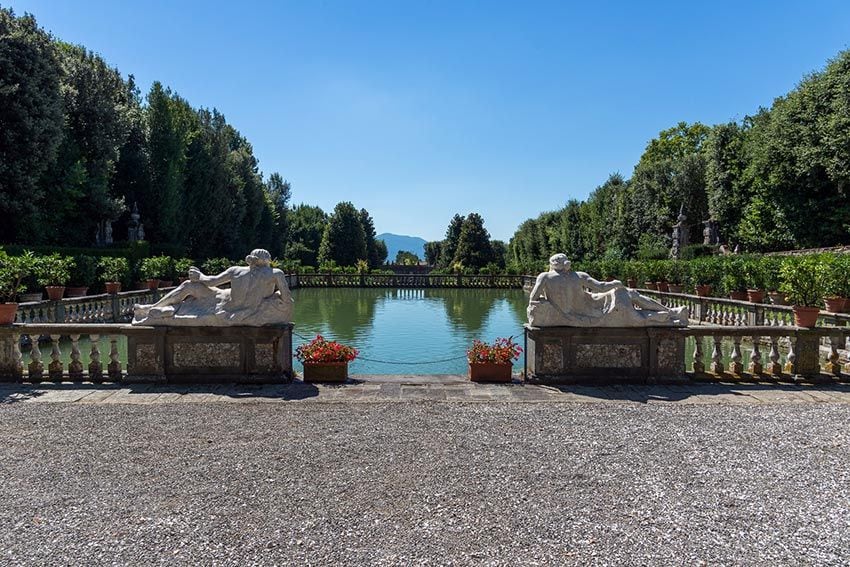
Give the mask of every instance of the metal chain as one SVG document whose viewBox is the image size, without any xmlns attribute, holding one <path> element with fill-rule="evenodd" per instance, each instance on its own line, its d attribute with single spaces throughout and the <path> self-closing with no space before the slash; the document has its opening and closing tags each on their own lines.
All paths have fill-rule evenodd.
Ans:
<svg viewBox="0 0 850 567">
<path fill-rule="evenodd" d="M 463 355 L 454 357 L 436 360 L 424 361 L 391 361 L 375 359 L 358 356 L 357 359 L 360 360 L 374 363 L 387 364 L 410 365 L 420 365 L 435 364 L 455 361 L 467 358 L 467 355 Z M 314 340 L 293 332 L 293 335 L 307 342 Z M 514 335 L 510 337 L 511 341 L 515 335 Z M 332 338 L 329 340 L 336 340 Z"/>
</svg>

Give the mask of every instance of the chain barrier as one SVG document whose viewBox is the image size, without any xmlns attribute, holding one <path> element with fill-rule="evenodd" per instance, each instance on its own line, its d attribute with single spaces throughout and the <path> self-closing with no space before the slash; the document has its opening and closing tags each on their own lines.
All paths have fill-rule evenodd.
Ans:
<svg viewBox="0 0 850 567">
<path fill-rule="evenodd" d="M 369 358 L 361 356 L 356 357 L 359 360 L 381 364 L 414 365 L 419 365 L 436 364 L 466 359 L 468 355 L 463 355 L 449 358 L 426 361 L 391 361 Z M 308 338 L 300 334 L 293 332 L 293 335 L 304 341 L 309 342 L 313 340 L 312 338 Z M 516 335 L 513 335 L 508 339 L 512 340 Z M 329 340 L 337 340 L 331 337 Z M 323 338 L 326 335 L 322 334 Z"/>
</svg>

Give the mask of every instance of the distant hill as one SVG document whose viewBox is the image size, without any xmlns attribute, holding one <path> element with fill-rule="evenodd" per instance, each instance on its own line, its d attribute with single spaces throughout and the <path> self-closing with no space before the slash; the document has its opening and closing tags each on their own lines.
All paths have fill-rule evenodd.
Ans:
<svg viewBox="0 0 850 567">
<path fill-rule="evenodd" d="M 376 236 L 376 240 L 383 240 L 386 244 L 388 252 L 387 261 L 391 262 L 395 259 L 398 252 L 403 250 L 410 252 L 416 255 L 422 260 L 424 260 L 424 246 L 427 241 L 419 237 L 391 234 L 393 233 L 383 233 Z"/>
</svg>

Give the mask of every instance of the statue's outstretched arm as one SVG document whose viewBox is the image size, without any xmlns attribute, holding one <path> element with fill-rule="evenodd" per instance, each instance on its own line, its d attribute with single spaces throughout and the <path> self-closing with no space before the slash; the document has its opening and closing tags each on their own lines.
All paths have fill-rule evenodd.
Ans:
<svg viewBox="0 0 850 567">
<path fill-rule="evenodd" d="M 234 267 L 231 267 L 217 275 L 211 276 L 205 275 L 196 268 L 191 268 L 189 271 L 189 277 L 190 281 L 196 281 L 202 283 L 208 287 L 216 286 L 230 282 L 232 280 Z"/>
<path fill-rule="evenodd" d="M 592 291 L 597 292 L 605 292 L 619 287 L 623 287 L 623 283 L 618 280 L 607 282 L 602 282 L 595 279 L 584 272 L 575 272 L 581 280 L 583 286 Z"/>
</svg>

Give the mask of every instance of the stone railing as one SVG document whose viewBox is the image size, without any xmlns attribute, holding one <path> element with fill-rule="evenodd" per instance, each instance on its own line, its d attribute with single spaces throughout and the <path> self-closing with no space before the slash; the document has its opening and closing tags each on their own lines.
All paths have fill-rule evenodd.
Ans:
<svg viewBox="0 0 850 567">
<path fill-rule="evenodd" d="M 158 327 L 87 323 L 83 324 L 17 324 L 0 327 L 0 382 L 85 381 L 96 383 L 106 382 L 201 383 L 227 382 L 276 383 L 292 380 L 292 324 L 263 327 Z M 109 345 L 101 350 L 104 337 Z M 122 360 L 122 352 L 126 353 L 126 365 Z M 83 342 L 88 346 L 83 350 L 80 346 Z"/>
<path fill-rule="evenodd" d="M 713 297 L 704 297 L 687 294 L 661 292 L 639 288 L 640 293 L 652 298 L 666 306 L 673 307 L 687 306 L 690 311 L 690 319 L 693 324 L 706 324 L 726 326 L 760 326 L 781 327 L 794 325 L 792 307 L 769 304 L 760 304 L 744 301 Z M 818 326 L 837 326 L 842 327 L 850 325 L 850 314 L 839 314 L 821 311 L 818 321 Z"/>
<path fill-rule="evenodd" d="M 448 275 L 414 274 L 302 274 L 288 275 L 288 281 L 290 288 L 307 287 L 342 287 L 411 288 L 498 288 L 519 289 L 523 287 L 525 276 L 517 275 Z"/>
<path fill-rule="evenodd" d="M 123 292 L 116 294 L 104 294 L 62 299 L 57 301 L 28 302 L 19 304 L 15 323 L 35 324 L 50 323 L 119 323 L 128 322 L 132 319 L 133 305 L 141 303 L 153 303 L 172 288 L 156 290 L 143 290 Z"/>
</svg>

